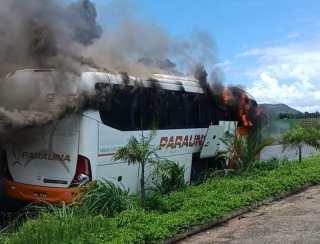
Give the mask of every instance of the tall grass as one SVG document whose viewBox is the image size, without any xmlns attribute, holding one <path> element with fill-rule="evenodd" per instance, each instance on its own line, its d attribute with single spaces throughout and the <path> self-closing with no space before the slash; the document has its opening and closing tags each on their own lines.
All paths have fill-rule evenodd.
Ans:
<svg viewBox="0 0 320 244">
<path fill-rule="evenodd" d="M 99 214 L 103 215 L 107 217 L 111 217 L 133 206 L 132 205 L 130 199 L 128 190 L 124 190 L 120 187 L 109 181 L 105 180 L 97 181 L 92 182 L 80 196 L 77 201 L 77 203 L 82 211 L 86 213 L 95 214 Z"/>
</svg>

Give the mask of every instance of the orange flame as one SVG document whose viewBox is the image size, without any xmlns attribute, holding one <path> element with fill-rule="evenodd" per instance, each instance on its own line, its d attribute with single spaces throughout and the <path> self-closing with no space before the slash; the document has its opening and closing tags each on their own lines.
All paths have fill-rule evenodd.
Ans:
<svg viewBox="0 0 320 244">
<path fill-rule="evenodd" d="M 251 127 L 252 125 L 251 121 L 248 118 L 248 114 L 249 108 L 248 99 L 247 95 L 243 92 L 244 93 L 241 93 L 239 104 L 239 115 L 244 127 Z"/>
<path fill-rule="evenodd" d="M 249 109 L 250 109 L 249 100 L 247 95 L 243 90 L 240 94 L 239 100 L 238 103 L 238 117 L 239 119 L 242 123 L 243 127 L 250 127 L 253 125 L 252 124 L 248 117 Z M 233 99 L 233 94 L 231 90 L 227 87 L 224 87 L 222 93 L 222 101 L 224 105 L 230 105 L 230 104 L 234 98 Z"/>
<path fill-rule="evenodd" d="M 230 102 L 232 98 L 231 91 L 226 87 L 224 87 L 223 90 L 222 94 L 222 98 L 224 105 L 230 104 L 228 103 Z"/>
</svg>

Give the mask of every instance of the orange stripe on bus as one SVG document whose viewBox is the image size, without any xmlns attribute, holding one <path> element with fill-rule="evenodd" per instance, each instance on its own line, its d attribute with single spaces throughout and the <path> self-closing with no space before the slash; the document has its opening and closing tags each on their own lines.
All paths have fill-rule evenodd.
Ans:
<svg viewBox="0 0 320 244">
<path fill-rule="evenodd" d="M 47 187 L 31 185 L 18 183 L 5 179 L 4 182 L 5 191 L 8 197 L 19 200 L 31 202 L 36 202 L 43 201 L 51 203 L 57 203 L 62 202 L 69 203 L 73 202 L 75 198 L 79 192 L 79 188 L 65 188 Z"/>
</svg>

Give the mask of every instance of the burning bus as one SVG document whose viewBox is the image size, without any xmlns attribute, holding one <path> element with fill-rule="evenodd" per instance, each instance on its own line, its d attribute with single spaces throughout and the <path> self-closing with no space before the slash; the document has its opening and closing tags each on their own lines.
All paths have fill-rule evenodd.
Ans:
<svg viewBox="0 0 320 244">
<path fill-rule="evenodd" d="M 221 88 L 222 92 L 217 95 L 214 90 L 193 78 L 157 74 L 149 79 L 141 79 L 123 74 L 114 74 L 99 72 L 83 72 L 80 78 L 81 84 L 95 92 L 95 99 L 88 99 L 83 110 L 73 113 L 67 113 L 62 117 L 42 126 L 32 127 L 19 131 L 19 136 L 13 141 L 4 145 L 5 149 L 2 154 L 2 170 L 5 175 L 4 183 L 6 192 L 9 197 L 26 201 L 71 202 L 77 194 L 80 186 L 90 181 L 104 178 L 129 188 L 131 192 L 139 192 L 139 167 L 135 165 L 129 165 L 125 162 L 115 161 L 111 158 L 117 149 L 127 143 L 130 137 L 148 133 L 154 128 L 158 129 L 152 144 L 159 146 L 159 156 L 176 162 L 185 167 L 185 181 L 190 182 L 194 174 L 203 160 L 211 159 L 223 146 L 220 139 L 227 131 L 245 134 L 255 124 L 253 112 L 257 107 L 257 103 L 240 88 Z M 30 81 L 39 80 L 37 77 L 41 76 L 38 86 L 44 82 L 53 81 L 56 74 L 54 70 L 30 70 L 15 71 L 11 76 L 11 80 L 17 77 L 27 77 Z M 54 89 L 43 90 L 38 98 L 42 104 L 55 102 Z"/>
</svg>

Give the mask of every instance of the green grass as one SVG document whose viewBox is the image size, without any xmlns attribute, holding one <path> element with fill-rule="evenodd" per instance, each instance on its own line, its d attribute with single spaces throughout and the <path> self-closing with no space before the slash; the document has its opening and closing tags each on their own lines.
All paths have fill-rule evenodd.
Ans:
<svg viewBox="0 0 320 244">
<path fill-rule="evenodd" d="M 86 191 L 82 195 L 79 199 L 78 204 L 80 209 L 87 214 L 102 215 L 106 217 L 112 217 L 127 209 L 131 208 L 131 204 L 129 196 L 129 191 L 124 190 L 120 187 L 111 182 L 104 180 L 100 181 L 96 181 L 91 183 Z"/>
<path fill-rule="evenodd" d="M 245 173 L 230 175 L 226 177 L 217 177 L 197 186 L 190 186 L 181 191 L 157 198 L 157 210 L 151 210 L 147 211 L 137 207 L 123 211 L 114 217 L 108 218 L 98 215 L 89 215 L 80 212 L 76 215 L 67 211 L 63 214 L 44 213 L 35 219 L 27 221 L 14 232 L 2 237 L 5 243 L 145 243 L 156 242 L 173 236 L 195 225 L 203 223 L 215 217 L 219 217 L 233 210 L 250 205 L 256 202 L 289 190 L 298 188 L 308 183 L 320 184 L 320 157 L 314 157 L 301 163 L 289 162 L 278 165 L 272 164 L 272 167 L 260 165 Z"/>
</svg>

